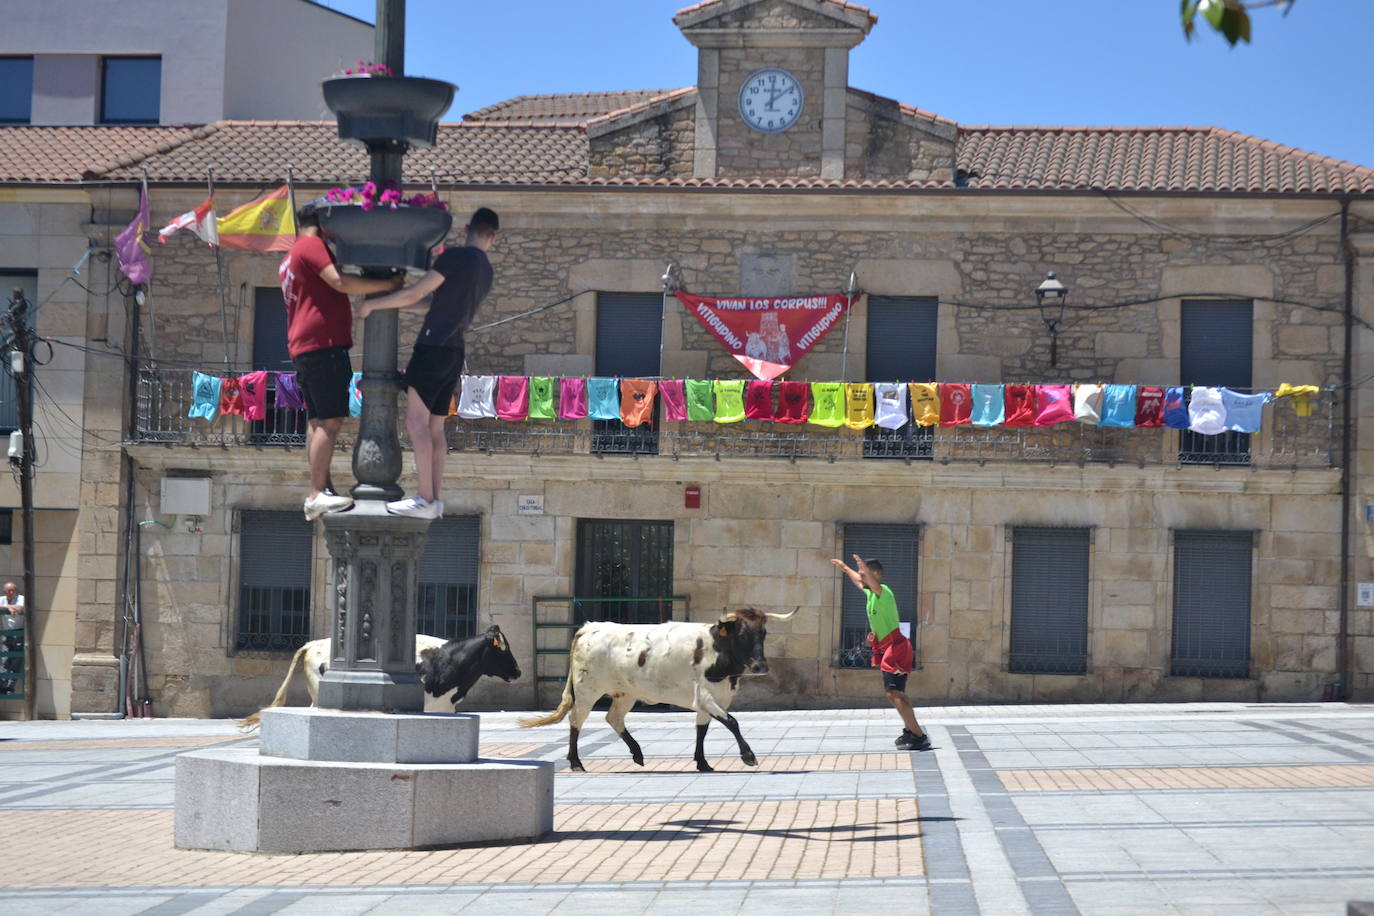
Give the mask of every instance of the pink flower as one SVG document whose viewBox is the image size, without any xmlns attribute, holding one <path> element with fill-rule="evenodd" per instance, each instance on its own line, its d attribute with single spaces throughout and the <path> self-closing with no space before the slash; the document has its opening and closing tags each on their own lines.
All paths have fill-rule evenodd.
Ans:
<svg viewBox="0 0 1374 916">
<path fill-rule="evenodd" d="M 393 188 L 383 191 L 380 197 L 380 203 L 389 205 L 391 209 L 396 209 L 401 199 L 401 193 Z"/>
</svg>

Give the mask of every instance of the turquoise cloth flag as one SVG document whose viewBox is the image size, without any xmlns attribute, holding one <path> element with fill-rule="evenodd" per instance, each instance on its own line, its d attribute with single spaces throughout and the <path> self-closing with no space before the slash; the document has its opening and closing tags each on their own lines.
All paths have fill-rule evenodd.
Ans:
<svg viewBox="0 0 1374 916">
<path fill-rule="evenodd" d="M 360 384 L 362 376 L 362 372 L 354 372 L 350 383 L 349 394 L 349 406 L 350 416 L 360 416 L 362 405 L 362 395 Z"/>
<path fill-rule="evenodd" d="M 1098 425 L 1102 427 L 1120 427 L 1131 428 L 1135 426 L 1135 421 L 1137 402 L 1137 385 L 1108 384 L 1104 388 L 1102 415 Z"/>
<path fill-rule="evenodd" d="M 972 405 L 970 421 L 972 425 L 988 427 L 1000 425 L 1004 421 L 1005 404 L 1004 385 L 973 384 L 972 389 Z"/>
<path fill-rule="evenodd" d="M 614 378 L 602 378 L 594 377 L 587 380 L 590 418 L 600 420 L 620 420 L 620 397 L 618 380 Z"/>
<path fill-rule="evenodd" d="M 221 378 L 204 374 L 197 371 L 193 373 L 193 403 L 188 413 L 188 418 L 195 418 L 199 417 L 211 422 L 216 418 L 221 397 L 223 380 Z"/>
</svg>

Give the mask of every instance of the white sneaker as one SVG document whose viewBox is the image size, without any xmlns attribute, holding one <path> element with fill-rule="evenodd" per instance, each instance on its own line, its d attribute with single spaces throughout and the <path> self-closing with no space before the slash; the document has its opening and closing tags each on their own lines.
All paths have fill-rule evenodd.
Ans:
<svg viewBox="0 0 1374 916">
<path fill-rule="evenodd" d="M 420 496 L 415 496 L 387 503 L 386 508 L 389 514 L 400 516 L 428 519 L 438 518 L 442 509 L 441 504 L 437 501 L 429 501 Z"/>
<path fill-rule="evenodd" d="M 307 499 L 304 503 L 304 512 L 306 520 L 312 520 L 327 512 L 339 511 L 350 508 L 354 505 L 354 500 L 350 497 L 337 494 L 330 491 L 323 491 L 315 496 Z"/>
<path fill-rule="evenodd" d="M 435 499 L 431 504 L 437 506 L 437 512 L 436 519 L 442 519 L 444 515 L 444 502 L 440 499 Z"/>
</svg>

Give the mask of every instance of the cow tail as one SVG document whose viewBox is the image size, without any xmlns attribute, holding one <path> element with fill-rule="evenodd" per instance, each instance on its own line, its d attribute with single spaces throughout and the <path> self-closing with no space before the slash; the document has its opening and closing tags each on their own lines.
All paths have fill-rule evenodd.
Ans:
<svg viewBox="0 0 1374 916">
<path fill-rule="evenodd" d="M 569 672 L 559 706 L 551 713 L 542 717 L 535 717 L 518 720 L 518 725 L 523 728 L 530 728 L 554 724 L 563 720 L 571 710 L 574 702 L 573 676 L 574 666 L 573 656 L 580 630 L 573 638 L 569 652 Z"/>
<path fill-rule="evenodd" d="M 297 670 L 302 664 L 307 648 L 304 644 L 296 651 L 283 681 L 273 700 L 265 708 L 279 707 L 284 705 L 289 686 L 294 677 Z M 260 725 L 260 710 L 240 720 L 237 724 L 240 729 L 246 730 L 254 728 Z"/>
</svg>

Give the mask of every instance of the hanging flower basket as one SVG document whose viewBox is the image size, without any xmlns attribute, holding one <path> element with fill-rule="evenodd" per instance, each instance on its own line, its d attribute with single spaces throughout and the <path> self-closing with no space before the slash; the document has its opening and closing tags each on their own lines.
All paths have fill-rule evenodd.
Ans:
<svg viewBox="0 0 1374 916">
<path fill-rule="evenodd" d="M 452 216 L 443 208 L 427 206 L 374 207 L 366 210 L 356 204 L 324 205 L 318 209 L 321 228 L 326 238 L 334 244 L 335 256 L 341 266 L 368 269 L 403 268 L 425 271 L 430 267 L 432 250 L 444 240 L 452 225 Z"/>
<path fill-rule="evenodd" d="M 373 71 L 364 71 L 326 80 L 322 83 L 325 102 L 337 117 L 340 138 L 361 143 L 368 146 L 393 144 L 399 142 L 418 148 L 432 147 L 436 141 L 438 120 L 451 104 L 456 87 L 444 81 L 420 77 L 396 77 Z"/>
</svg>

